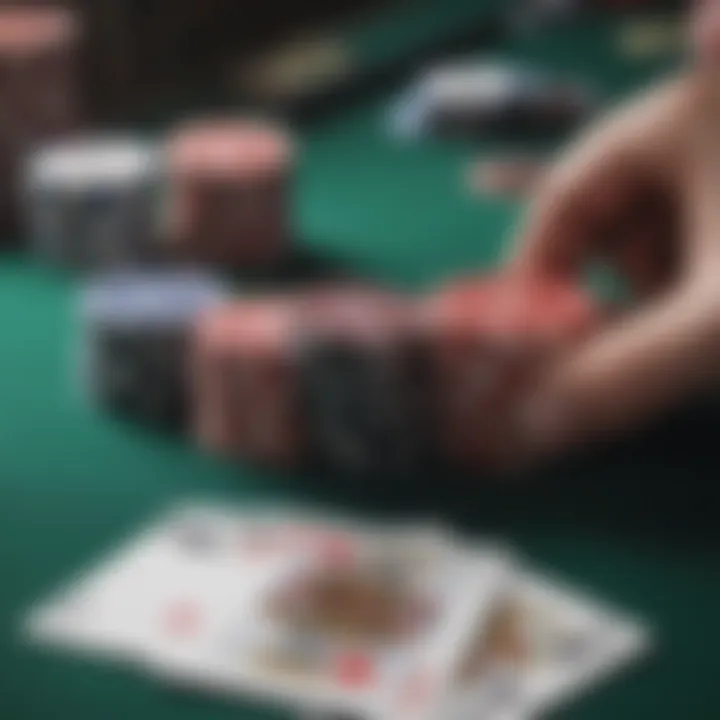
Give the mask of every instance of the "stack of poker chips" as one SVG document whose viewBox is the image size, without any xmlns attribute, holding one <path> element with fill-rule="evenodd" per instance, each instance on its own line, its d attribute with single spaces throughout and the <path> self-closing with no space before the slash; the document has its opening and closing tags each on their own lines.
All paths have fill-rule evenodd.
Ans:
<svg viewBox="0 0 720 720">
<path fill-rule="evenodd" d="M 173 430 L 184 429 L 188 420 L 190 342 L 195 321 L 199 314 L 221 301 L 225 293 L 224 286 L 211 276 L 189 271 L 164 270 L 115 273 L 95 279 L 85 287 L 81 295 L 80 308 L 81 331 L 80 364 L 85 392 L 94 402 L 116 414 L 162 429 Z"/>
<path fill-rule="evenodd" d="M 205 313 L 196 327 L 193 370 L 194 426 L 198 443 L 212 451 L 284 467 L 296 465 L 310 466 L 345 475 L 406 474 L 418 468 L 428 446 L 422 433 L 414 326 L 415 313 L 410 302 L 387 292 L 354 286 L 326 288 L 289 296 L 236 300 Z"/>
<path fill-rule="evenodd" d="M 153 263 L 207 266 L 220 270 L 271 270 L 283 264 L 291 252 L 288 199 L 291 176 L 291 143 L 288 134 L 271 125 L 240 119 L 219 119 L 178 126 L 167 138 L 152 142 L 138 137 L 96 134 L 45 144 L 29 155 L 25 163 L 24 184 L 25 221 L 36 256 L 51 264 L 90 272 L 120 266 L 142 266 Z"/>
<path fill-rule="evenodd" d="M 17 182 L 24 155 L 41 141 L 67 134 L 78 127 L 81 121 L 81 101 L 78 77 L 78 56 L 81 38 L 81 29 L 76 16 L 67 10 L 45 7 L 0 7 L 0 174 L 2 181 L 0 188 L 0 230 L 13 229 L 17 224 Z"/>
<path fill-rule="evenodd" d="M 521 442 L 519 411 L 547 367 L 593 329 L 599 319 L 593 304 L 581 289 L 559 282 L 499 277 L 454 285 L 429 298 L 411 300 L 368 288 L 351 287 L 316 290 L 289 296 L 236 301 L 206 312 L 195 329 L 193 374 L 193 425 L 200 444 L 208 449 L 282 467 L 304 465 L 344 475 L 392 476 L 412 473 L 438 461 L 463 469 L 480 470 L 507 463 Z"/>
<path fill-rule="evenodd" d="M 35 256 L 49 264 L 78 269 L 100 269 L 128 265 L 143 264 L 157 258 L 161 247 L 157 237 L 155 204 L 159 177 L 159 165 L 156 148 L 150 143 L 130 137 L 97 136 L 70 140 L 41 148 L 29 158 L 24 179 L 24 206 L 29 242 Z"/>
<path fill-rule="evenodd" d="M 295 351 L 309 451 L 316 464 L 328 470 L 357 475 L 406 475 L 422 466 L 427 447 L 422 420 L 422 364 L 419 357 L 415 327 L 416 314 L 410 301 L 397 295 L 366 288 L 352 287 L 316 293 L 300 302 L 300 324 L 296 331 Z"/>
<path fill-rule="evenodd" d="M 202 120 L 179 126 L 168 138 L 166 150 L 168 177 L 167 201 L 164 232 L 176 251 L 195 261 L 237 268 L 266 268 L 280 264 L 288 254 L 288 199 L 293 155 L 291 143 L 286 133 L 268 124 L 246 120 Z"/>
<path fill-rule="evenodd" d="M 193 426 L 199 444 L 211 451 L 227 456 L 243 457 L 255 462 L 280 466 L 294 466 L 302 461 L 302 449 L 297 374 L 293 366 L 292 339 L 297 320 L 295 304 L 290 297 L 236 299 L 202 315 L 195 326 L 192 369 Z"/>
<path fill-rule="evenodd" d="M 522 424 L 517 422 L 521 404 L 546 367 L 579 342 L 595 327 L 599 319 L 593 304 L 585 293 L 564 282 L 526 278 L 521 282 L 495 278 L 479 282 L 457 283 L 429 299 L 422 310 L 425 339 L 431 370 L 437 433 L 443 454 L 456 464 L 472 468 L 482 468 L 494 464 L 507 464 L 522 442 Z"/>
</svg>

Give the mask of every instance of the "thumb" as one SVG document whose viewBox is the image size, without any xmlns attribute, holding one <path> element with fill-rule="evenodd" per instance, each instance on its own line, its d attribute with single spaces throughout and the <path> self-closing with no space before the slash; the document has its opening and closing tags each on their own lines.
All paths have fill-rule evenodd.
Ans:
<svg viewBox="0 0 720 720">
<path fill-rule="evenodd" d="M 709 286 L 680 292 L 642 310 L 605 331 L 553 368 L 530 399 L 521 420 L 523 434 L 531 452 L 542 453 L 555 451 L 571 445 L 619 432 L 642 421 L 712 381 L 717 373 L 720 354 L 720 316 L 715 289 Z"/>
</svg>

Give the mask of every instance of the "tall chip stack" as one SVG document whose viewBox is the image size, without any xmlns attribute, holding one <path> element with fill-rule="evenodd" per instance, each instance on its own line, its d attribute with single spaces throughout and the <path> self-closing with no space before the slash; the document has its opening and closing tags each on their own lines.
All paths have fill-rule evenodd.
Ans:
<svg viewBox="0 0 720 720">
<path fill-rule="evenodd" d="M 241 270 L 268 269 L 282 264 L 290 252 L 289 199 L 293 155 L 291 139 L 282 131 L 268 124 L 246 120 L 210 120 L 190 123 L 177 128 L 168 139 L 166 153 L 168 184 L 164 233 L 167 243 L 179 254 L 196 262 Z"/>
<path fill-rule="evenodd" d="M 583 338 L 599 321 L 593 301 L 580 289 L 562 281 L 509 277 L 462 282 L 452 286 L 429 299 L 423 313 L 424 330 L 434 381 L 437 432 L 445 455 L 455 466 L 470 470 L 485 470 L 510 463 L 523 444 L 518 416 L 522 404 L 548 364 Z"/>
<path fill-rule="evenodd" d="M 82 118 L 81 95 L 78 79 L 79 50 L 81 38 L 81 26 L 76 16 L 69 10 L 59 8 L 30 6 L 26 7 L 0 7 L 0 170 L 3 174 L 0 189 L 0 228 L 6 231 L 15 227 L 17 222 L 17 183 L 19 167 L 25 154 L 39 142 L 66 134 L 78 127 Z"/>
<path fill-rule="evenodd" d="M 199 444 L 206 449 L 224 456 L 245 458 L 259 464 L 278 467 L 292 467 L 302 462 L 304 443 L 302 437 L 296 370 L 292 355 L 292 340 L 296 319 L 296 312 L 291 299 L 282 297 L 244 299 L 230 302 L 203 314 L 197 322 L 193 344 L 192 381 L 194 433 Z"/>
</svg>

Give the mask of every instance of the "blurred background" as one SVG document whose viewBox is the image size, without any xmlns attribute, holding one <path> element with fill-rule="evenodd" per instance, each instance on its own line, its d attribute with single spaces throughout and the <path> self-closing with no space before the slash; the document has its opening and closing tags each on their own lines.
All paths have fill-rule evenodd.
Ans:
<svg viewBox="0 0 720 720">
<path fill-rule="evenodd" d="M 12 628 L 30 602 L 160 508 L 182 495 L 210 495 L 242 503 L 281 502 L 350 508 L 359 515 L 390 518 L 437 514 L 467 532 L 500 534 L 539 562 L 574 576 L 587 587 L 635 609 L 662 629 L 665 650 L 652 666 L 608 693 L 568 710 L 566 718 L 715 718 L 718 701 L 714 643 L 720 590 L 715 493 L 718 407 L 712 397 L 625 441 L 522 474 L 511 483 L 483 482 L 454 473 L 424 473 L 404 482 L 341 481 L 333 475 L 285 473 L 232 462 L 202 453 L 177 437 L 147 431 L 78 403 L 76 381 L 77 296 L 79 273 L 37 262 L 23 247 L 23 232 L 15 225 L 0 234 L 0 552 L 0 717 L 45 720 L 63 714 L 112 718 L 270 718 L 265 709 L 216 706 L 153 691 L 104 670 L 33 655 L 18 646 Z M 429 292 L 453 278 L 498 266 L 525 207 L 524 193 L 495 193 L 476 188 L 471 176 L 477 162 L 510 156 L 550 158 L 578 128 L 540 138 L 529 132 L 432 135 L 402 143 L 388 129 L 388 117 L 395 103 L 424 72 L 448 60 L 470 59 L 519 63 L 528 70 L 572 80 L 593 96 L 593 109 L 583 123 L 682 66 L 685 3 L 656 0 L 314 0 L 299 2 L 227 0 L 66 0 L 83 25 L 80 72 L 87 127 L 158 136 L 181 120 L 214 112 L 245 112 L 281 121 L 293 134 L 299 148 L 288 209 L 294 245 L 302 259 L 288 271 L 262 278 L 239 275 L 238 286 L 286 287 L 289 282 L 350 275 L 398 289 Z M 0 7 L 53 4 L 0 0 Z"/>
</svg>

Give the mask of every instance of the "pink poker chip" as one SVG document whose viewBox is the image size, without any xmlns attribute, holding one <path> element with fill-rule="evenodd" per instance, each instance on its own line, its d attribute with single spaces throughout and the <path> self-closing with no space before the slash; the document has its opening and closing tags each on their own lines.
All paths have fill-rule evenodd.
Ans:
<svg viewBox="0 0 720 720">
<path fill-rule="evenodd" d="M 291 326 L 293 309 L 291 303 L 284 298 L 261 298 L 240 302 L 230 302 L 207 311 L 199 320 L 196 327 L 198 343 L 209 343 L 215 347 L 223 347 L 231 350 L 242 346 L 243 352 L 252 354 L 266 352 L 283 345 L 288 336 L 288 331 Z"/>
<path fill-rule="evenodd" d="M 29 55 L 65 46 L 74 42 L 79 34 L 80 28 L 77 18 L 72 12 L 58 8 L 41 8 L 0 8 L 0 55 Z"/>
<path fill-rule="evenodd" d="M 167 153 L 171 173 L 181 177 L 216 179 L 244 179 L 269 176 L 284 172 L 292 160 L 293 152 L 292 143 L 288 135 L 277 127 L 257 121 L 245 120 L 206 120 L 187 124 L 178 128 L 168 142 Z"/>
<path fill-rule="evenodd" d="M 299 300 L 299 315 L 303 320 L 304 330 L 311 335 L 329 334 L 335 337 L 381 344 L 388 341 L 392 341 L 403 335 L 412 328 L 414 315 L 411 311 L 412 303 L 403 297 L 381 290 L 350 286 L 328 287 L 308 294 Z"/>
</svg>

